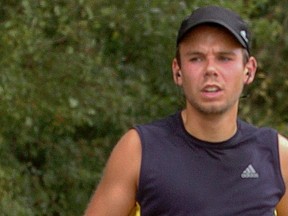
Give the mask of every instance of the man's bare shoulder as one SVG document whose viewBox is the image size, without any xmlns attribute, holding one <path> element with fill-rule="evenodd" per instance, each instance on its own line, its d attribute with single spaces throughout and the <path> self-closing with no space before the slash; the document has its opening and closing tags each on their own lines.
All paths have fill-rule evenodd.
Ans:
<svg viewBox="0 0 288 216">
<path fill-rule="evenodd" d="M 141 153 L 141 146 L 140 139 L 136 130 L 132 129 L 123 135 L 114 148 L 109 158 L 104 171 L 103 177 L 95 192 L 87 209 L 85 216 L 99 215 L 109 215 L 114 216 L 123 215 L 127 215 L 136 204 L 136 194 L 138 183 L 140 169 Z"/>
<path fill-rule="evenodd" d="M 124 134 L 118 142 L 115 148 L 127 148 L 127 150 L 132 150 L 133 152 L 133 148 L 135 150 L 139 148 L 141 144 L 140 139 L 138 132 L 134 129 L 130 129 Z"/>
<path fill-rule="evenodd" d="M 279 150 L 280 159 L 281 169 L 282 175 L 285 183 L 286 189 L 286 191 L 280 202 L 277 206 L 277 208 L 278 216 L 284 216 L 288 215 L 288 207 L 287 209 L 288 203 L 288 142 L 287 138 L 279 134 L 278 136 Z"/>
<path fill-rule="evenodd" d="M 280 134 L 278 136 L 279 152 L 281 165 L 282 175 L 283 173 L 284 181 L 285 179 L 287 184 L 288 182 L 288 142 L 287 138 Z"/>
<path fill-rule="evenodd" d="M 279 144 L 285 148 L 287 148 L 288 150 L 288 141 L 287 137 L 282 136 L 284 135 L 279 134 L 278 136 Z"/>
</svg>

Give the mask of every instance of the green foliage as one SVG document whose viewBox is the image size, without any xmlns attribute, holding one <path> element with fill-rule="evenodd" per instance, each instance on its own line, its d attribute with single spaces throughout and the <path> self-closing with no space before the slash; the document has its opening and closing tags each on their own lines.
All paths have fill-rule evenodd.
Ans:
<svg viewBox="0 0 288 216">
<path fill-rule="evenodd" d="M 286 28 L 287 30 L 287 14 L 286 16 L 287 5 L 283 2 L 268 1 L 268 0 L 261 4 L 257 1 L 252 5 L 249 16 L 251 21 L 251 25 L 253 30 L 253 54 L 258 58 L 258 70 L 256 80 L 250 91 L 250 97 L 245 105 L 244 112 L 243 112 L 247 119 L 249 119 L 259 125 L 269 125 L 278 128 L 281 132 L 286 133 L 288 129 L 287 125 L 288 115 L 287 111 L 288 103 L 286 99 L 287 95 L 288 86 L 287 84 L 288 76 L 286 72 L 288 66 L 285 60 L 287 57 L 287 49 L 288 45 Z"/>
<path fill-rule="evenodd" d="M 146 122 L 175 112 L 181 105 L 181 93 L 172 83 L 171 64 L 175 50 L 175 39 L 180 21 L 196 7 L 212 4 L 225 6 L 238 11 L 250 22 L 253 32 L 253 54 L 259 58 L 259 68 L 256 83 L 248 89 L 251 95 L 241 103 L 241 116 L 249 121 L 259 125 L 267 124 L 273 126 L 286 133 L 288 132 L 287 94 L 288 90 L 287 65 L 285 59 L 288 55 L 288 48 L 286 4 L 270 0 L 260 1 L 199 1 L 177 1 L 157 0 L 151 1 L 127 0 L 123 1 L 107 0 L 63 0 L 15 1 L 1 0 L 0 15 L 0 64 L 1 72 L 0 83 L 1 113 L 0 144 L 0 210 L 3 215 L 81 215 L 101 175 L 102 169 L 111 149 L 123 132 L 135 124 Z"/>
</svg>

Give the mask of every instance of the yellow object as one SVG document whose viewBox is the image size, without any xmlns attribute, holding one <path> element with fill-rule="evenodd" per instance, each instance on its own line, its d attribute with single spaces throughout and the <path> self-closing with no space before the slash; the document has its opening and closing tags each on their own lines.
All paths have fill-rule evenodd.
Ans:
<svg viewBox="0 0 288 216">
<path fill-rule="evenodd" d="M 135 206 L 129 215 L 130 216 L 141 216 L 140 211 L 140 206 L 137 202 Z"/>
</svg>

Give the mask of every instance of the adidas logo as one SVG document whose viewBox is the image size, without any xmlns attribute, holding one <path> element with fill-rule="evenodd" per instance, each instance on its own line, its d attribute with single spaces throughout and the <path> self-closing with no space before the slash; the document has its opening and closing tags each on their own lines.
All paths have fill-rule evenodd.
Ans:
<svg viewBox="0 0 288 216">
<path fill-rule="evenodd" d="M 250 178 L 259 178 L 259 174 L 255 171 L 254 167 L 250 164 L 243 172 L 241 175 L 241 178 L 245 179 Z"/>
</svg>

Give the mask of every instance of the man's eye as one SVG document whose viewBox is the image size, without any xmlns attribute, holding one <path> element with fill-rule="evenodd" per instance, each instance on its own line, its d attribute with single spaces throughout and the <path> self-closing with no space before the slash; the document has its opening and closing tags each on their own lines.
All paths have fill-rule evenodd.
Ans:
<svg viewBox="0 0 288 216">
<path fill-rule="evenodd" d="M 194 57 L 189 60 L 192 62 L 198 62 L 202 60 L 202 58 L 198 57 Z"/>
<path fill-rule="evenodd" d="M 224 61 L 230 61 L 232 59 L 230 57 L 222 56 L 221 57 L 220 55 L 219 60 Z"/>
</svg>

